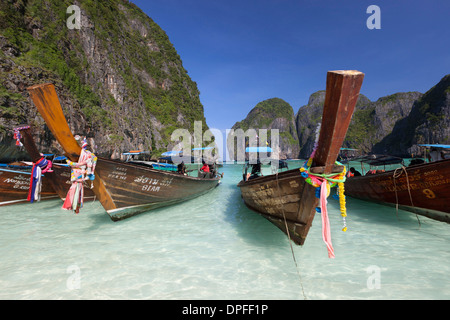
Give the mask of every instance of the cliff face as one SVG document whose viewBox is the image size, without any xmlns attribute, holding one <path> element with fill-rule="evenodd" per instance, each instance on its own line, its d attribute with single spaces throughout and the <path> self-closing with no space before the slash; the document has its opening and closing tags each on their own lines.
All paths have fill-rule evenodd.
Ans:
<svg viewBox="0 0 450 320">
<path fill-rule="evenodd" d="M 395 155 L 406 156 L 412 153 L 418 154 L 419 149 L 417 144 L 437 143 L 444 144 L 450 144 L 450 75 L 446 75 L 438 84 L 422 95 L 415 101 L 409 114 L 395 124 L 391 133 L 374 146 L 373 151 L 381 153 L 387 153 Z"/>
<path fill-rule="evenodd" d="M 272 98 L 258 103 L 249 113 L 245 119 L 233 125 L 232 129 L 241 129 L 245 131 L 250 128 L 255 129 L 279 129 L 279 156 L 281 159 L 292 158 L 297 158 L 299 151 L 299 146 L 294 119 L 294 115 L 293 108 L 285 101 L 279 98 Z"/>
<path fill-rule="evenodd" d="M 12 130 L 16 125 L 28 123 L 32 125 L 39 148 L 46 152 L 60 153 L 61 150 L 37 113 L 26 91 L 27 86 L 49 82 L 54 83 L 67 119 L 74 134 L 87 135 L 96 146 L 96 154 L 117 159 L 121 152 L 138 149 L 149 150 L 157 155 L 171 148 L 170 134 L 177 128 L 185 128 L 193 132 L 194 121 L 202 121 L 203 131 L 207 127 L 196 83 L 191 80 L 183 66 L 180 58 L 164 31 L 138 8 L 134 4 L 121 0 L 96 1 L 92 0 L 70 1 L 23 0 L 19 1 L 9 0 L 0 2 L 1 19 L 0 24 L 0 141 L 5 155 L 17 152 L 12 139 Z M 81 29 L 68 29 L 66 22 L 71 15 L 65 12 L 71 4 L 80 7 Z"/>
<path fill-rule="evenodd" d="M 321 90 L 312 94 L 309 99 L 308 104 L 300 108 L 296 116 L 296 121 L 298 137 L 299 137 L 300 149 L 299 157 L 306 160 L 312 152 L 316 135 L 316 129 L 321 120 L 323 111 L 323 107 L 325 99 L 325 91 Z M 357 128 L 359 122 L 360 122 L 359 118 L 365 117 L 368 113 L 370 117 L 372 114 L 368 107 L 370 104 L 370 100 L 360 93 L 357 103 L 354 115 L 348 131 L 347 136 L 364 137 L 367 135 L 361 135 Z M 352 132 L 352 127 L 354 128 Z"/>
<path fill-rule="evenodd" d="M 366 153 L 373 152 L 374 145 L 391 133 L 396 123 L 408 116 L 415 101 L 423 95 L 417 92 L 408 92 L 406 93 L 399 93 L 380 98 L 376 102 L 371 102 L 368 98 L 360 94 L 346 137 L 342 147 L 357 148 L 362 153 Z M 315 138 L 315 129 L 321 119 L 325 97 L 325 91 L 319 91 L 311 95 L 310 99 L 307 105 L 300 108 L 297 115 L 297 128 L 301 147 L 300 158 L 308 158 L 312 151 Z"/>
<path fill-rule="evenodd" d="M 373 152 L 373 147 L 386 136 L 391 133 L 396 123 L 408 116 L 414 103 L 423 94 L 416 92 L 407 92 L 405 93 L 398 93 L 380 98 L 376 101 L 372 102 L 366 98 L 362 100 L 360 99 L 353 116 L 344 143 L 344 147 L 357 148 L 363 153 L 368 153 Z"/>
<path fill-rule="evenodd" d="M 400 156 L 408 156 L 412 153 L 417 154 L 418 150 L 417 144 L 432 143 L 450 144 L 450 75 L 447 75 L 434 87 L 424 94 L 417 92 L 408 92 L 398 93 L 383 97 L 373 102 L 366 97 L 360 94 L 343 146 L 344 147 L 359 149 L 360 153 L 383 153 Z M 280 106 L 279 114 L 285 114 L 285 125 L 279 127 L 281 131 L 292 133 L 295 128 L 298 139 L 293 138 L 282 143 L 282 157 L 307 159 L 312 152 L 315 139 L 317 125 L 321 120 L 326 91 L 318 91 L 311 95 L 307 105 L 300 107 L 294 118 L 291 114 Z M 277 119 L 275 110 L 269 113 L 261 109 L 258 104 L 243 121 L 236 123 L 233 128 L 271 128 Z M 277 103 L 272 103 L 273 108 L 278 109 Z M 261 103 L 266 103 L 275 99 L 270 99 Z M 294 125 L 286 125 L 292 123 L 290 119 L 294 121 Z"/>
</svg>

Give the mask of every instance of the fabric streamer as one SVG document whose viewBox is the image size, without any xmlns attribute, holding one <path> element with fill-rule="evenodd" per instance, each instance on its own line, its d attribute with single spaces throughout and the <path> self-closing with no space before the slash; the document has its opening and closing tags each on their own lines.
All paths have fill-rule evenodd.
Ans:
<svg viewBox="0 0 450 320">
<path fill-rule="evenodd" d="M 31 127 L 29 126 L 22 126 L 24 127 L 20 127 L 14 128 L 14 138 L 16 141 L 16 146 L 23 146 L 23 145 L 20 140 L 22 137 L 20 133 L 20 129 L 21 130 L 29 129 Z"/>
<path fill-rule="evenodd" d="M 52 161 L 48 160 L 41 154 L 41 159 L 35 163 L 33 163 L 31 174 L 30 185 L 29 192 L 26 200 L 32 203 L 35 201 L 40 201 L 40 196 L 42 185 L 42 174 L 48 172 L 54 172 L 51 170 L 52 166 Z"/>
<path fill-rule="evenodd" d="M 330 224 L 327 211 L 327 203 L 328 189 L 327 187 L 328 183 L 326 182 L 321 184 L 320 195 L 321 214 L 322 220 L 322 234 L 323 240 L 325 243 L 327 247 L 328 253 L 329 258 L 335 258 L 334 251 L 334 249 L 331 242 L 331 235 Z"/>
<path fill-rule="evenodd" d="M 94 154 L 87 150 L 86 151 L 87 143 L 85 137 L 82 142 L 82 149 L 79 158 L 78 162 L 74 162 L 67 160 L 68 165 L 72 168 L 71 174 L 71 178 L 72 184 L 67 194 L 62 208 L 66 210 L 72 210 L 76 213 L 79 213 L 79 209 L 83 207 L 84 191 L 84 187 L 83 183 L 85 180 L 89 180 L 93 181 L 95 178 L 94 172 L 96 164 L 97 158 Z"/>
<path fill-rule="evenodd" d="M 325 174 L 316 174 L 311 172 L 310 169 L 316 152 L 318 148 L 318 143 L 321 124 L 319 124 L 316 130 L 316 137 L 313 150 L 309 158 L 300 169 L 301 175 L 305 180 L 309 184 L 316 188 L 316 197 L 320 199 L 320 207 L 315 208 L 317 212 L 321 213 L 322 223 L 322 236 L 327 248 L 329 258 L 335 258 L 334 249 L 331 240 L 331 231 L 327 208 L 327 197 L 329 196 L 331 187 L 338 185 L 339 192 L 338 195 L 340 203 L 340 209 L 344 224 L 342 231 L 346 232 L 347 228 L 345 219 L 347 215 L 345 206 L 344 183 L 346 179 L 346 171 L 344 166 L 343 168 L 343 172 L 339 173 Z M 342 165 L 338 162 L 336 162 L 337 165 Z"/>
<path fill-rule="evenodd" d="M 315 174 L 310 172 L 308 167 L 306 165 L 300 168 L 300 170 L 302 177 L 304 177 L 306 182 L 316 188 L 316 197 L 320 199 L 320 207 L 316 208 L 317 212 L 321 213 L 322 219 L 322 236 L 328 250 L 328 254 L 330 258 L 335 258 L 334 251 L 331 241 L 331 237 L 330 226 L 327 209 L 327 198 L 330 194 L 332 187 L 339 184 L 340 190 L 339 197 L 341 208 L 341 214 L 344 220 L 344 226 L 343 231 L 345 232 L 347 229 L 345 222 L 346 213 L 345 204 L 345 198 L 343 188 L 343 182 L 345 182 L 345 166 L 343 172 L 336 174 L 337 173 L 327 174 Z"/>
</svg>

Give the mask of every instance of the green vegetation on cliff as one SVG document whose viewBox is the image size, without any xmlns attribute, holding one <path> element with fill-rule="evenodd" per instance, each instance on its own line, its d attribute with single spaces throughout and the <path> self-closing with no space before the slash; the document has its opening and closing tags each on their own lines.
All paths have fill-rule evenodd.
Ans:
<svg viewBox="0 0 450 320">
<path fill-rule="evenodd" d="M 280 156 L 283 158 L 295 158 L 298 156 L 299 148 L 298 140 L 294 120 L 294 112 L 292 106 L 285 101 L 279 98 L 272 98 L 260 102 L 251 110 L 245 119 L 234 124 L 233 129 L 242 129 L 245 131 L 249 129 L 278 129 L 279 131 Z M 268 133 L 268 140 L 270 140 L 270 130 Z"/>
<path fill-rule="evenodd" d="M 17 99 L 26 99 L 26 88 L 16 89 L 21 82 L 27 85 L 46 82 L 53 82 L 60 91 L 64 91 L 63 99 L 84 122 L 76 125 L 86 132 L 100 131 L 104 134 L 95 138 L 100 148 L 109 145 L 103 153 L 119 152 L 139 148 L 151 149 L 156 154 L 165 151 L 170 143 L 170 135 L 175 128 L 185 128 L 193 131 L 194 121 L 202 121 L 203 130 L 207 129 L 197 86 L 190 78 L 182 65 L 181 59 L 164 31 L 135 5 L 125 0 L 83 0 L 74 2 L 70 0 L 53 1 L 43 0 L 5 0 L 0 3 L 0 54 L 7 62 L 0 66 L 0 100 L 2 104 L 0 118 L 13 115 L 17 123 L 23 121 L 28 112 L 27 107 L 18 107 Z M 81 29 L 69 29 L 65 23 L 71 15 L 66 9 L 75 3 L 81 10 Z M 130 132 L 130 136 L 123 139 L 108 139 L 122 134 L 126 131 Z"/>
</svg>

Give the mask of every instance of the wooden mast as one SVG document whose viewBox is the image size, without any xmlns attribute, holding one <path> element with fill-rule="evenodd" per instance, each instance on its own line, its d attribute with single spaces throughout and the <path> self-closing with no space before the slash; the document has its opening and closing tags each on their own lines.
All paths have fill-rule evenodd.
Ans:
<svg viewBox="0 0 450 320">
<path fill-rule="evenodd" d="M 54 86 L 53 84 L 48 83 L 46 84 L 35 85 L 27 88 L 31 98 L 47 125 L 63 148 L 68 158 L 72 161 L 77 162 L 81 151 L 81 148 L 75 139 L 69 127 L 65 117 Z M 103 180 L 97 174 L 94 183 L 94 192 L 98 199 L 106 210 L 116 209 L 116 207 L 110 195 L 106 189 Z"/>
</svg>

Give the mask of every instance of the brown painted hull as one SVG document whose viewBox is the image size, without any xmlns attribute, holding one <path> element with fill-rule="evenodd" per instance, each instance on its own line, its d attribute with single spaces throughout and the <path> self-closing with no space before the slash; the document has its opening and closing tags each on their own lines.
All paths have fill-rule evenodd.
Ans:
<svg viewBox="0 0 450 320">
<path fill-rule="evenodd" d="M 316 194 L 314 188 L 310 185 L 302 178 L 298 169 L 278 173 L 278 182 L 277 177 L 272 175 L 258 178 L 245 182 L 241 181 L 238 185 L 240 188 L 242 197 L 247 207 L 259 213 L 274 224 L 284 232 L 287 233 L 286 224 L 288 228 L 290 237 L 295 243 L 302 245 L 306 239 L 311 223 L 311 207 L 314 211 L 318 204 L 318 198 L 309 196 L 310 193 Z"/>
<path fill-rule="evenodd" d="M 53 187 L 53 188 L 61 199 L 61 200 L 65 200 L 67 194 L 69 189 L 72 184 L 70 180 L 71 174 L 71 170 L 69 167 L 56 164 L 52 166 L 53 173 L 45 173 L 48 177 L 49 182 Z M 90 182 L 86 182 L 84 185 L 84 201 L 92 201 L 96 199 L 95 195 L 93 191 L 90 187 Z"/>
<path fill-rule="evenodd" d="M 103 182 L 112 200 L 112 205 L 104 205 L 105 209 L 110 216 L 112 220 L 117 221 L 149 210 L 182 202 L 199 196 L 207 192 L 216 187 L 219 183 L 219 178 L 211 179 L 197 178 L 166 171 L 162 171 L 158 170 L 100 158 L 99 157 L 96 168 L 95 173 Z"/>
<path fill-rule="evenodd" d="M 315 188 L 308 184 L 301 176 L 299 170 L 295 169 L 247 181 L 242 181 L 237 185 L 240 187 L 243 200 L 249 208 L 261 214 L 287 234 L 296 244 L 303 245 L 315 215 L 318 202 L 315 193 Z M 328 174 L 335 171 L 335 162 L 344 139 L 358 98 L 364 75 L 356 71 L 330 71 L 327 75 L 327 87 L 320 134 L 318 142 L 318 147 L 314 157 L 311 170 L 317 169 L 322 173 Z"/>
<path fill-rule="evenodd" d="M 27 200 L 30 184 L 31 173 L 30 172 L 15 170 L 2 169 L 0 172 L 0 206 L 2 206 L 28 202 Z M 56 199 L 58 198 L 58 196 L 45 175 L 42 180 L 41 200 Z"/>
<path fill-rule="evenodd" d="M 363 200 L 389 205 L 394 205 L 398 204 L 400 208 L 406 210 L 437 220 L 450 223 L 450 160 L 444 160 L 435 162 L 407 167 L 405 172 L 399 169 L 396 172 L 392 171 L 370 175 L 352 177 L 347 179 L 345 183 L 345 195 Z"/>
</svg>

